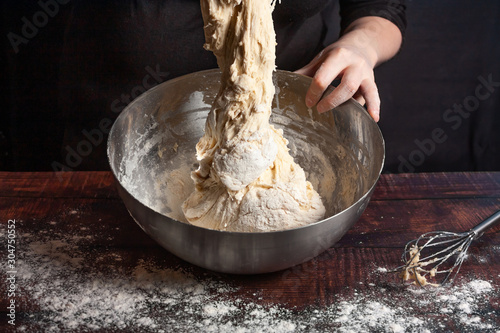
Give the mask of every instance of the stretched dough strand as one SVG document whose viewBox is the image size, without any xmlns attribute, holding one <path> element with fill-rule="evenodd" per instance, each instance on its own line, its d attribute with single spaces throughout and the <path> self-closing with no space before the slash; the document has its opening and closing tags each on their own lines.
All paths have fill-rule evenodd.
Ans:
<svg viewBox="0 0 500 333">
<path fill-rule="evenodd" d="M 282 230 L 296 227 L 321 220 L 325 211 L 320 196 L 306 179 L 303 169 L 295 163 L 288 151 L 287 142 L 281 132 L 269 124 L 272 101 L 275 92 L 272 77 L 275 66 L 275 49 L 276 41 L 272 18 L 272 6 L 268 0 L 201 0 L 201 5 L 206 43 L 204 47 L 214 53 L 222 73 L 220 89 L 206 121 L 204 134 L 196 146 L 199 168 L 191 174 L 197 188 L 183 204 L 183 212 L 190 223 L 211 229 L 249 232 Z"/>
</svg>

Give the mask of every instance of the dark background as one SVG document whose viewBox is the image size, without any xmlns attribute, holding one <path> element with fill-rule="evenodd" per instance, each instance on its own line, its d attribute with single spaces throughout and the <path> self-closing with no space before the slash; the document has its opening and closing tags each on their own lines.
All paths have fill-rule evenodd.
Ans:
<svg viewBox="0 0 500 333">
<path fill-rule="evenodd" d="M 41 27 L 15 49 L 8 37 L 10 32 L 22 37 L 23 17 L 32 22 L 42 6 L 34 1 L 2 1 L 1 31 L 2 35 L 0 113 L 0 170 L 107 170 L 105 135 L 100 136 L 103 119 L 115 119 L 125 102 L 143 91 L 144 78 L 150 74 L 149 85 L 195 71 L 216 66 L 213 56 L 202 48 L 204 40 L 197 0 L 170 1 L 169 6 L 178 6 L 178 11 L 165 11 L 160 1 L 141 1 L 129 6 L 119 1 L 60 1 L 46 21 L 39 15 Z M 412 172 L 478 170 L 500 170 L 500 2 L 494 0 L 480 1 L 449 0 L 443 1 L 406 1 L 408 25 L 403 48 L 396 58 L 376 69 L 376 77 L 382 101 L 380 126 L 386 141 L 386 157 L 385 172 Z M 294 40 L 278 39 L 278 52 L 296 52 L 298 58 L 311 57 L 317 50 L 306 47 L 294 48 Z M 292 70 L 291 57 L 278 58 L 278 67 Z M 489 78 L 494 84 L 488 88 L 476 88 Z M 462 113 L 453 112 L 454 105 L 465 105 Z M 80 142 L 93 140 L 92 147 L 82 146 Z M 328 34 L 335 37 L 339 30 L 333 29 Z M 157 80 L 150 75 L 157 71 Z M 71 151 L 80 153 L 78 158 Z"/>
<path fill-rule="evenodd" d="M 386 140 L 386 171 L 397 172 L 401 164 L 399 156 L 407 160 L 414 151 L 418 149 L 415 141 L 428 139 L 435 128 L 442 128 L 448 140 L 436 146 L 435 152 L 425 156 L 423 163 L 415 168 L 416 172 L 433 171 L 487 170 L 500 170 L 500 85 L 492 92 L 490 97 L 480 103 L 479 107 L 455 129 L 457 123 L 443 120 L 444 113 L 455 104 L 462 104 L 470 96 L 474 96 L 479 76 L 486 78 L 491 75 L 494 82 L 500 82 L 500 2 L 492 0 L 486 1 L 470 1 L 456 0 L 442 1 L 421 0 L 407 2 L 408 27 L 404 46 L 399 55 L 376 70 L 376 79 L 378 83 L 382 101 L 382 118 L 379 124 Z"/>
</svg>

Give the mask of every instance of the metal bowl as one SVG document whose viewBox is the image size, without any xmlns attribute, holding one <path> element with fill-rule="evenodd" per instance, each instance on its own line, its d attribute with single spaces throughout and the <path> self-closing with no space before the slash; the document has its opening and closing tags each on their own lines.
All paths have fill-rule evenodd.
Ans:
<svg viewBox="0 0 500 333">
<path fill-rule="evenodd" d="M 384 158 L 384 142 L 379 128 L 362 106 L 352 99 L 329 112 L 321 114 L 305 106 L 304 98 L 311 81 L 308 77 L 284 71 L 276 71 L 275 76 L 276 94 L 271 122 L 275 127 L 283 129 L 285 138 L 289 140 L 290 153 L 306 172 L 307 177 L 322 197 L 326 210 L 325 219 L 309 225 L 284 231 L 252 233 L 217 231 L 194 226 L 182 221 L 181 205 L 194 188 L 189 172 L 196 170 L 195 145 L 203 133 L 205 120 L 219 87 L 220 71 L 208 70 L 187 75 L 165 82 L 151 89 L 132 102 L 118 117 L 111 130 L 108 142 L 108 159 L 117 184 L 119 193 L 131 215 L 141 228 L 163 247 L 175 255 L 191 263 L 214 271 L 242 274 L 264 273 L 285 269 L 313 258 L 337 242 L 358 219 L 367 205 L 382 169 Z"/>
</svg>

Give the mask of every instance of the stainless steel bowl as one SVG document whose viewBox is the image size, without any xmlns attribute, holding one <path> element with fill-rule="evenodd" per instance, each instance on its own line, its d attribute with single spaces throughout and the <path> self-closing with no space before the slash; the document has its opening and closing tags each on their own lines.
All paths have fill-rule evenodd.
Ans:
<svg viewBox="0 0 500 333">
<path fill-rule="evenodd" d="M 336 243 L 358 219 L 367 205 L 382 169 L 384 158 L 384 141 L 378 126 L 358 103 L 352 100 L 322 115 L 306 107 L 304 97 L 312 79 L 293 73 L 278 70 L 275 74 L 276 94 L 271 121 L 278 128 L 282 128 L 289 143 L 290 152 L 305 171 L 310 181 L 323 198 L 327 213 L 324 220 L 302 227 L 283 231 L 259 233 L 243 233 L 218 231 L 197 227 L 182 221 L 181 204 L 193 188 L 189 173 L 196 168 L 195 145 L 203 133 L 205 120 L 219 87 L 219 70 L 209 70 L 186 75 L 161 84 L 151 89 L 132 102 L 120 115 L 112 127 L 108 142 L 108 159 L 117 183 L 119 193 L 131 215 L 141 228 L 163 247 L 175 255 L 191 263 L 214 271 L 242 274 L 264 273 L 281 270 L 311 259 Z"/>
</svg>

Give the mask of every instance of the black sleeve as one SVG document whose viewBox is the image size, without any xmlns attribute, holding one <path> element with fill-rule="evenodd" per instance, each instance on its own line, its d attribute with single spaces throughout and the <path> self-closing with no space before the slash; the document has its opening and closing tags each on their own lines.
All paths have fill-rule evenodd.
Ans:
<svg viewBox="0 0 500 333">
<path fill-rule="evenodd" d="M 405 14 L 406 6 L 404 0 L 340 0 L 341 35 L 351 23 L 357 19 L 367 16 L 378 16 L 387 19 L 396 25 L 400 30 L 404 38 L 407 23 Z"/>
</svg>

